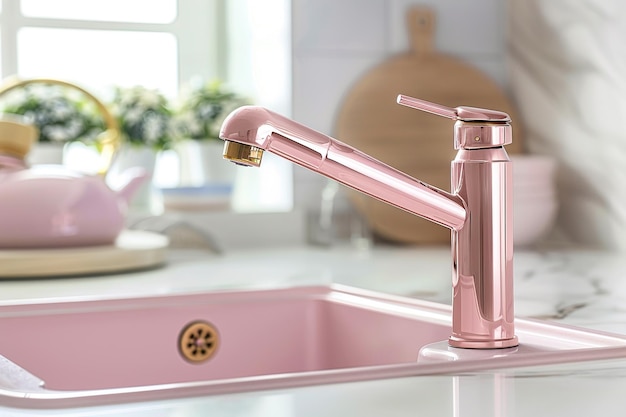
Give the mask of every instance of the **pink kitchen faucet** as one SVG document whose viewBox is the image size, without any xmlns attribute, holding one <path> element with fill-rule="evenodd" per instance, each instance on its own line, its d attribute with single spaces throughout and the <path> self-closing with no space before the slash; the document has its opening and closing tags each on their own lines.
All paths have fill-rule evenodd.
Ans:
<svg viewBox="0 0 626 417">
<path fill-rule="evenodd" d="M 262 107 L 244 106 L 232 112 L 222 125 L 220 137 L 225 140 L 224 157 L 238 164 L 249 166 L 260 166 L 263 152 L 269 151 L 382 201 L 451 229 L 453 277 L 452 328 L 449 344 L 454 347 L 487 349 L 512 347 L 519 344 L 514 329 L 513 274 L 512 166 L 504 147 L 512 141 L 511 121 L 507 113 L 464 106 L 452 108 L 401 95 L 397 97 L 399 104 L 455 120 L 454 131 L 454 145 L 458 152 L 452 163 L 450 193 L 419 181 L 339 141 Z"/>
</svg>

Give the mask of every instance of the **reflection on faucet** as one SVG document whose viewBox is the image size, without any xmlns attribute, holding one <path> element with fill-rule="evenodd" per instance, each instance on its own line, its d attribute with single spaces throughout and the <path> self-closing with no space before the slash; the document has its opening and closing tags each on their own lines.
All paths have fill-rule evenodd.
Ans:
<svg viewBox="0 0 626 417">
<path fill-rule="evenodd" d="M 503 372 L 496 372 L 487 374 L 453 376 L 452 381 L 453 401 L 452 405 L 453 409 L 452 416 L 457 417 L 479 416 L 484 417 L 504 417 L 514 415 L 514 391 L 513 387 L 514 381 Z"/>
<path fill-rule="evenodd" d="M 259 167 L 264 151 L 269 151 L 380 200 L 449 228 L 452 232 L 453 282 L 453 313 L 452 334 L 449 340 L 450 346 L 466 348 L 502 348 L 516 346 L 518 342 L 514 332 L 513 288 L 512 199 L 511 190 L 512 166 L 504 147 L 512 141 L 510 119 L 506 113 L 469 107 L 451 108 L 401 95 L 398 99 L 399 104 L 455 120 L 454 143 L 458 153 L 452 164 L 452 193 L 446 192 L 409 176 L 343 143 L 285 117 L 258 106 L 244 106 L 231 113 L 222 125 L 220 137 L 225 140 L 224 157 L 238 164 Z"/>
</svg>

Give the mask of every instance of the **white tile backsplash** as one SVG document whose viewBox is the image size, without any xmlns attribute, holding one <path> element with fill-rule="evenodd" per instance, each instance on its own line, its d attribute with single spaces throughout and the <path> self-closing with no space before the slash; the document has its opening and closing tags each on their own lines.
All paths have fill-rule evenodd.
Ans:
<svg viewBox="0 0 626 417">
<path fill-rule="evenodd" d="M 435 39 L 434 46 L 437 51 L 460 56 L 477 55 L 488 56 L 502 54 L 504 45 L 503 24 L 504 15 L 501 11 L 500 0 L 391 0 L 387 3 L 389 8 L 388 19 L 388 27 L 390 43 L 389 47 L 391 51 L 396 52 L 406 51 L 409 47 L 409 34 L 405 24 L 405 14 L 410 7 L 418 5 L 431 8 L 435 14 Z"/>
<path fill-rule="evenodd" d="M 336 114 L 343 100 L 351 85 L 366 71 L 386 57 L 384 53 L 364 52 L 353 54 L 322 53 L 317 52 L 294 52 L 293 61 L 293 97 L 294 119 L 328 135 L 332 135 Z"/>
<path fill-rule="evenodd" d="M 361 75 L 393 54 L 407 50 L 409 43 L 405 20 L 406 9 L 412 5 L 423 5 L 431 7 L 436 15 L 435 48 L 441 52 L 451 54 L 472 64 L 488 74 L 500 85 L 505 88 L 507 83 L 504 59 L 505 3 L 498 0 L 292 0 L 293 108 L 292 118 L 315 129 L 332 136 L 335 118 L 343 98 Z M 296 167 L 295 172 L 295 206 L 311 211 L 318 211 L 320 194 L 325 178 Z"/>
<path fill-rule="evenodd" d="M 292 4 L 292 19 L 293 24 L 292 41 L 295 49 L 302 51 L 368 51 L 384 51 L 386 47 L 387 26 L 384 17 L 387 11 L 387 0 L 294 0 Z"/>
</svg>

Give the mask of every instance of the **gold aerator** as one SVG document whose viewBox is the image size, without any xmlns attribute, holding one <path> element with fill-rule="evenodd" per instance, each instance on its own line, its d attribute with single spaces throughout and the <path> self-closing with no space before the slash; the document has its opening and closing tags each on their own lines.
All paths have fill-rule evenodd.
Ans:
<svg viewBox="0 0 626 417">
<path fill-rule="evenodd" d="M 263 154 L 263 149 L 253 146 L 229 141 L 225 141 L 223 152 L 223 158 L 236 164 L 244 166 L 258 167 L 260 166 Z"/>
</svg>

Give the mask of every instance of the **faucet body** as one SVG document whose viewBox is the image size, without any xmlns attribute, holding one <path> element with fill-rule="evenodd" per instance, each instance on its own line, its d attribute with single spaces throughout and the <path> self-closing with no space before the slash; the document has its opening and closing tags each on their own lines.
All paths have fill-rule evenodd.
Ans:
<svg viewBox="0 0 626 417">
<path fill-rule="evenodd" d="M 263 151 L 271 152 L 387 203 L 447 227 L 452 230 L 453 288 L 451 346 L 465 348 L 502 348 L 516 346 L 518 342 L 514 332 L 513 283 L 512 204 L 512 166 L 503 145 L 511 142 L 510 118 L 505 113 L 467 107 L 450 108 L 405 96 L 399 96 L 398 103 L 414 108 L 457 120 L 454 131 L 454 142 L 458 152 L 451 169 L 451 192 L 447 192 L 422 182 L 395 169 L 346 144 L 262 107 L 244 106 L 231 113 L 223 123 L 220 136 L 225 142 L 224 157 L 240 164 L 258 166 Z"/>
<path fill-rule="evenodd" d="M 453 316 L 453 331 L 449 341 L 451 346 L 470 348 L 496 348 L 511 347 L 518 344 L 514 332 L 513 268 L 512 215 L 512 165 L 503 147 L 488 149 L 460 150 L 452 164 L 452 190 L 465 201 L 467 219 L 463 227 L 458 230 L 452 230 L 453 288 L 452 306 Z"/>
</svg>

